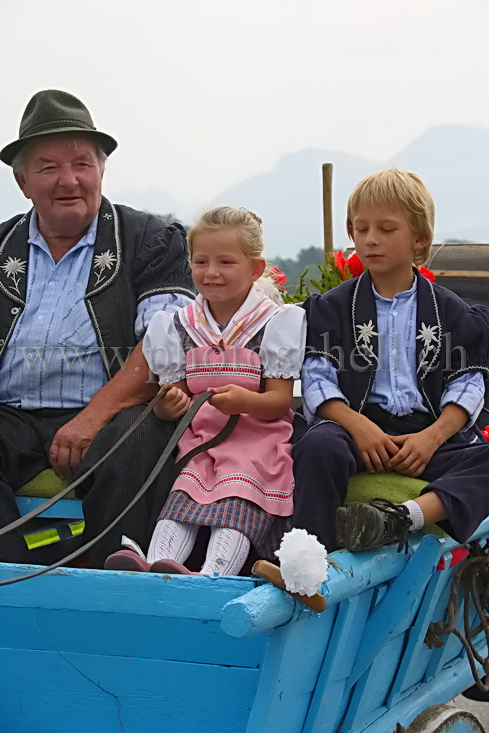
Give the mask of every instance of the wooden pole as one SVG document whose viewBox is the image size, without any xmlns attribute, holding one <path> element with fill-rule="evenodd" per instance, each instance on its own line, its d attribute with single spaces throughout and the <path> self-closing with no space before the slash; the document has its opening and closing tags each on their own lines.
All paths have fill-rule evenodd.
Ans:
<svg viewBox="0 0 489 733">
<path fill-rule="evenodd" d="M 333 165 L 330 163 L 324 163 L 322 166 L 322 179 L 323 201 L 323 219 L 324 245 L 325 259 L 327 253 L 331 253 L 333 250 L 333 226 L 332 203 L 332 183 Z"/>
</svg>

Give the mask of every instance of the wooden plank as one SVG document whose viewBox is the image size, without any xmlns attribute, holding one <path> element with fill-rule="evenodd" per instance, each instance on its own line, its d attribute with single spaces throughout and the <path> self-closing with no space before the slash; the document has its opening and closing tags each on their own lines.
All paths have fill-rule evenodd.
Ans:
<svg viewBox="0 0 489 733">
<path fill-rule="evenodd" d="M 187 731 L 222 733 L 244 733 L 257 686 L 259 674 L 257 670 L 241 669 L 206 664 L 200 665 L 132 658 L 70 654 L 62 656 L 55 652 L 38 651 L 0 650 L 1 669 L 9 673 L 2 675 L 2 730 L 18 733 L 52 733 L 57 730 L 78 733 L 152 733 Z"/>
<path fill-rule="evenodd" d="M 244 577 L 174 576 L 145 573 L 60 568 L 51 573 L 29 580 L 0 588 L 0 605 L 31 608 L 34 604 L 39 608 L 63 608 L 69 610 L 79 610 L 170 617 L 193 618 L 200 620 L 220 620 L 222 609 L 227 602 L 238 596 L 251 590 L 260 582 Z M 0 564 L 0 579 L 13 577 L 27 573 L 39 566 Z"/>
<path fill-rule="evenodd" d="M 471 279 L 489 279 L 489 271 L 485 270 L 461 270 L 444 269 L 440 270 L 432 270 L 432 271 L 436 278 L 448 278 Z"/>
<path fill-rule="evenodd" d="M 372 601 L 373 589 L 342 602 L 338 610 L 333 630 L 321 668 L 302 733 L 318 733 L 330 730 L 334 730 L 345 707 L 347 702 L 343 694 L 346 680 L 351 671 L 363 633 Z"/>
<path fill-rule="evenodd" d="M 388 591 L 382 600 L 375 608 L 370 616 L 366 625 L 364 638 L 358 652 L 354 667 L 351 673 L 348 684 L 352 686 L 360 677 L 372 662 L 383 646 L 396 632 L 397 627 L 413 603 L 418 602 L 435 568 L 441 553 L 441 544 L 439 538 L 432 535 L 426 535 L 422 540 L 417 550 L 407 563 L 403 571 L 393 581 Z"/>
<path fill-rule="evenodd" d="M 277 628 L 270 632 L 256 697 L 247 728 L 247 733 L 297 733 L 301 731 L 331 632 L 334 613 L 328 608 L 323 614 L 315 614 L 308 610 L 302 610 L 296 619 L 285 626 Z"/>
<path fill-rule="evenodd" d="M 449 570 L 436 572 L 431 579 L 425 593 L 415 622 L 410 630 L 408 643 L 403 658 L 396 676 L 388 702 L 389 707 L 395 705 L 407 690 L 422 679 L 428 662 L 429 653 L 424 641 L 428 627 L 433 618 L 434 611 L 440 596 L 447 584 L 447 573 L 452 574 Z"/>
<path fill-rule="evenodd" d="M 50 651 L 54 647 L 64 653 L 83 653 L 89 655 L 100 655 L 133 657 L 257 668 L 261 665 L 267 640 L 265 635 L 257 636 L 243 642 L 228 636 L 222 630 L 218 621 L 203 621 L 181 618 L 163 618 L 156 616 L 135 616 L 131 614 L 113 614 L 89 612 L 69 612 L 58 609 L 3 608 L 0 629 L 0 647 L 23 650 L 32 649 Z"/>
<path fill-rule="evenodd" d="M 61 500 L 40 515 L 39 516 L 44 518 L 48 517 L 72 519 L 84 519 L 82 508 L 82 504 L 81 500 L 70 499 L 68 500 Z M 16 497 L 16 502 L 22 516 L 23 515 L 43 504 L 47 499 L 43 498 L 29 497 Z"/>
</svg>

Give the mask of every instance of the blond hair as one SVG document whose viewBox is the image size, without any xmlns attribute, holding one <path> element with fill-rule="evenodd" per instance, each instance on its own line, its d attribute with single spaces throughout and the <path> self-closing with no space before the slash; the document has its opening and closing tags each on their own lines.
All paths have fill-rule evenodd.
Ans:
<svg viewBox="0 0 489 733">
<path fill-rule="evenodd" d="M 433 199 L 426 185 L 420 176 L 412 172 L 398 169 L 385 169 L 372 174 L 363 179 L 355 188 L 348 201 L 347 212 L 347 232 L 351 236 L 354 214 L 362 206 L 376 208 L 384 206 L 405 217 L 413 234 L 421 239 L 426 240 L 426 244 L 421 250 L 414 252 L 413 260 L 415 265 L 420 266 L 428 259 L 434 235 L 434 224 L 435 208 Z"/>
<path fill-rule="evenodd" d="M 246 209 L 237 208 L 226 205 L 220 205 L 205 211 L 201 214 L 197 221 L 188 231 L 187 238 L 189 250 L 192 256 L 193 241 L 196 235 L 224 229 L 234 230 L 238 233 L 241 246 L 246 256 L 253 260 L 262 258 L 263 249 L 262 220 L 253 212 Z"/>
<path fill-rule="evenodd" d="M 187 233 L 187 238 L 189 253 L 192 258 L 194 238 L 199 234 L 207 233 L 224 229 L 228 229 L 236 232 L 243 252 L 249 259 L 254 260 L 264 259 L 263 254 L 264 248 L 262 226 L 262 219 L 252 211 L 244 208 L 238 208 L 227 205 L 220 205 L 204 211 Z M 280 292 L 273 278 L 269 275 L 270 267 L 267 262 L 264 274 L 255 282 L 271 299 L 280 304 L 283 302 Z"/>
</svg>

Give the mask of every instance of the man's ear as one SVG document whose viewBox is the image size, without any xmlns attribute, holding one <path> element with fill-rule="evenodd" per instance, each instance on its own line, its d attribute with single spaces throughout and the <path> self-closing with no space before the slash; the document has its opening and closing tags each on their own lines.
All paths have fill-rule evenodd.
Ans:
<svg viewBox="0 0 489 733">
<path fill-rule="evenodd" d="M 17 183 L 22 192 L 26 198 L 30 199 L 30 197 L 27 192 L 27 186 L 26 182 L 25 177 L 24 175 L 17 171 L 14 171 L 14 176 Z"/>
<path fill-rule="evenodd" d="M 265 259 L 261 258 L 254 262 L 253 272 L 252 276 L 253 282 L 260 278 L 263 275 L 266 268 L 266 263 Z"/>
</svg>

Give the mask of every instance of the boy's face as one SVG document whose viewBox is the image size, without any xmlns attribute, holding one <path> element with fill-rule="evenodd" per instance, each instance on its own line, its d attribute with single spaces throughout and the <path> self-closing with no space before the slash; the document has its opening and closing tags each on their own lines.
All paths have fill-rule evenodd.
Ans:
<svg viewBox="0 0 489 733">
<path fill-rule="evenodd" d="M 372 275 L 394 275 L 404 276 L 411 272 L 415 252 L 422 249 L 426 245 L 426 241 L 413 233 L 404 214 L 394 212 L 386 207 L 373 208 L 369 206 L 361 206 L 354 214 L 351 227 L 349 233 L 354 242 L 356 251 L 363 264 L 371 271 Z"/>
</svg>

